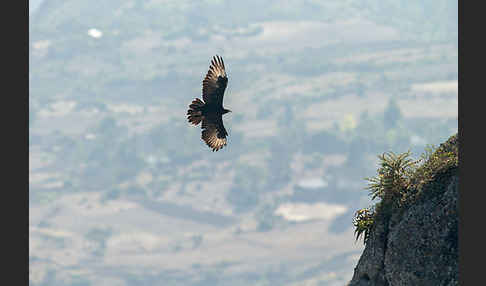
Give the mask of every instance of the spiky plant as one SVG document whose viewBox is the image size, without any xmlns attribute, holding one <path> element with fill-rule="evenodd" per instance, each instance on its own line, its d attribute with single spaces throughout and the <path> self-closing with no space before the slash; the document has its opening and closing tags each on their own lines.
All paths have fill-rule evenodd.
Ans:
<svg viewBox="0 0 486 286">
<path fill-rule="evenodd" d="M 380 160 L 380 167 L 378 170 L 378 175 L 375 177 L 365 179 L 369 181 L 367 189 L 368 189 L 373 200 L 378 197 L 385 203 L 392 203 L 399 206 L 404 193 L 409 185 L 416 166 L 420 160 L 413 160 L 409 158 L 410 154 L 410 151 L 398 155 L 392 152 L 388 152 L 378 156 Z"/>
<path fill-rule="evenodd" d="M 409 158 L 410 152 L 403 153 L 398 155 L 392 152 L 388 152 L 378 156 L 380 160 L 380 166 L 377 171 L 378 175 L 375 177 L 365 179 L 369 181 L 368 187 L 365 188 L 370 191 L 370 195 L 373 199 L 380 198 L 381 200 L 375 207 L 358 210 L 355 214 L 353 222 L 355 229 L 356 241 L 364 234 L 363 241 L 366 244 L 373 226 L 377 213 L 381 213 L 385 212 L 396 207 L 400 207 L 405 193 L 411 181 L 412 175 L 419 160 L 415 161 Z"/>
<path fill-rule="evenodd" d="M 374 221 L 374 210 L 371 208 L 364 208 L 357 211 L 356 212 L 353 221 L 353 225 L 355 226 L 355 230 L 356 242 L 363 234 L 363 243 L 366 244 L 370 235 L 371 231 Z"/>
</svg>

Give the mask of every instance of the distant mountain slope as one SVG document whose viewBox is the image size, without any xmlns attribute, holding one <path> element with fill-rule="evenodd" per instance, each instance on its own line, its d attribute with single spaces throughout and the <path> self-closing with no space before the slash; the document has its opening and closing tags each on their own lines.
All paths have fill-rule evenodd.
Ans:
<svg viewBox="0 0 486 286">
<path fill-rule="evenodd" d="M 106 28 L 110 26 L 118 26 L 126 31 L 144 28 L 164 29 L 164 32 L 175 36 L 196 30 L 195 27 L 207 27 L 215 24 L 220 25 L 221 31 L 261 21 L 294 21 L 298 20 L 315 21 L 332 21 L 362 17 L 373 21 L 381 25 L 392 26 L 406 32 L 412 38 L 422 39 L 443 40 L 457 38 L 457 33 L 458 6 L 457 1 L 421 1 L 417 0 L 381 1 L 376 0 L 326 1 L 289 1 L 284 4 L 276 0 L 262 2 L 254 0 L 246 1 L 228 1 L 210 0 L 193 2 L 184 0 L 120 1 L 109 0 L 100 2 L 91 0 L 83 1 L 39 0 L 30 0 L 29 4 L 34 13 L 31 20 L 32 28 L 38 30 L 55 29 L 64 26 L 94 25 Z"/>
</svg>

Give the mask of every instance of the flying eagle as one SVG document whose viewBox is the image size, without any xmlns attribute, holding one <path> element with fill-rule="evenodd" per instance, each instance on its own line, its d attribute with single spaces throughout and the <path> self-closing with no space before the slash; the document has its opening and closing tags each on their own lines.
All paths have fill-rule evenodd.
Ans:
<svg viewBox="0 0 486 286">
<path fill-rule="evenodd" d="M 226 137 L 228 134 L 223 124 L 222 115 L 231 111 L 223 107 L 223 97 L 228 81 L 223 60 L 220 56 L 216 55 L 212 60 L 208 71 L 203 81 L 202 88 L 202 93 L 203 101 L 196 97 L 189 106 L 187 113 L 189 122 L 197 126 L 201 122 L 202 133 L 201 138 L 213 151 L 217 151 L 227 144 L 227 140 Z"/>
</svg>

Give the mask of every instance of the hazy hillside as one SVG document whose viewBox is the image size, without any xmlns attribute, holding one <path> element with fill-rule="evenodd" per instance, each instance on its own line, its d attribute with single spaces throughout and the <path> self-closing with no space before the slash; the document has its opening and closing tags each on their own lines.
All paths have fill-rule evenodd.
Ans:
<svg viewBox="0 0 486 286">
<path fill-rule="evenodd" d="M 314 285 L 342 285 L 349 280 L 363 246 L 354 242 L 352 219 L 355 210 L 370 204 L 363 179 L 376 173 L 376 155 L 387 150 L 420 154 L 427 144 L 438 144 L 457 131 L 457 2 L 434 1 L 434 6 L 417 1 L 314 1 L 207 1 L 75 1 L 43 0 L 29 16 L 29 185 L 30 285 L 158 285 L 229 285 Z M 201 83 L 212 55 L 222 54 L 230 77 L 224 103 L 232 112 L 224 118 L 229 135 L 227 147 L 213 154 L 200 139 L 200 129 L 187 125 L 185 113 L 190 101 L 201 94 Z"/>
</svg>

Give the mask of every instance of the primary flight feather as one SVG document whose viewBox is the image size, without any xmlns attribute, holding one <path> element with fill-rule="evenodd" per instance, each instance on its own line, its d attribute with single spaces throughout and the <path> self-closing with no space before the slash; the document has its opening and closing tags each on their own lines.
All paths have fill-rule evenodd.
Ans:
<svg viewBox="0 0 486 286">
<path fill-rule="evenodd" d="M 196 97 L 189 106 L 187 113 L 189 122 L 197 126 L 201 122 L 202 133 L 201 138 L 213 151 L 217 151 L 227 145 L 226 137 L 228 134 L 223 124 L 222 115 L 231 111 L 223 107 L 223 99 L 228 80 L 226 73 L 223 59 L 219 55 L 215 55 L 212 60 L 208 71 L 203 81 L 202 92 L 203 101 Z"/>
</svg>

